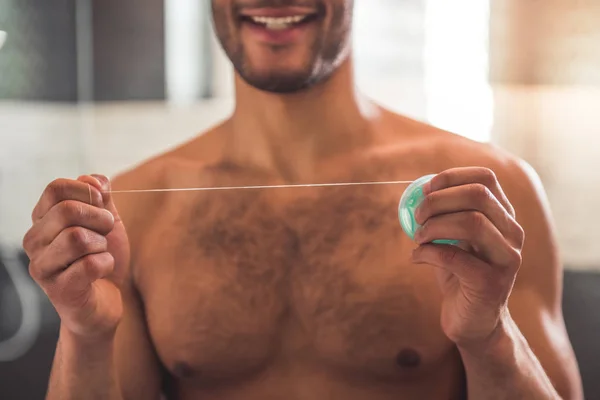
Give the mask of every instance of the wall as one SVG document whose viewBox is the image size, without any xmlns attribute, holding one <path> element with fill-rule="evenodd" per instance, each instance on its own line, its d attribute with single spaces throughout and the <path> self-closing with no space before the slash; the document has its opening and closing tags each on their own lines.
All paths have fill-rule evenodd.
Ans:
<svg viewBox="0 0 600 400">
<path fill-rule="evenodd" d="M 507 84 L 548 85 L 600 85 L 600 54 L 597 49 L 600 38 L 600 3 L 596 0 L 545 0 L 541 1 L 525 0 L 491 0 L 492 11 L 490 43 L 491 53 L 491 78 L 493 82 Z"/>
<path fill-rule="evenodd" d="M 52 180 L 59 177 L 76 177 L 81 174 L 96 172 L 111 176 L 156 153 L 160 152 L 185 140 L 203 130 L 228 114 L 231 107 L 228 102 L 207 101 L 188 108 L 171 108 L 161 103 L 128 104 L 124 103 L 93 107 L 54 106 L 31 104 L 0 103 L 0 242 L 15 245 L 20 244 L 22 236 L 30 224 L 29 215 L 45 186 Z"/>
<path fill-rule="evenodd" d="M 600 247 L 596 246 L 600 238 L 600 214 L 595 212 L 600 202 L 600 142 L 598 136 L 600 129 L 600 114 L 597 106 L 600 102 L 600 88 L 590 88 L 563 86 L 536 86 L 496 85 L 494 92 L 495 112 L 494 141 L 515 154 L 529 161 L 540 175 L 548 195 L 566 261 L 570 267 L 580 269 L 600 268 Z"/>
<path fill-rule="evenodd" d="M 160 100 L 165 98 L 165 67 L 164 0 L 92 0 L 93 44 L 93 68 L 94 98 L 98 101 Z"/>
<path fill-rule="evenodd" d="M 600 2 L 593 0 L 564 1 L 560 0 L 531 1 L 515 0 L 493 0 L 490 36 L 491 55 L 490 60 L 491 79 L 495 87 L 495 117 L 494 140 L 504 147 L 530 162 L 540 174 L 545 184 L 554 213 L 562 245 L 570 264 L 579 268 L 588 268 L 593 265 L 600 265 L 600 250 L 596 244 L 600 239 L 600 232 L 595 228 L 600 222 L 600 215 L 593 212 L 600 203 L 600 114 L 597 106 L 600 102 L 600 56 L 597 49 L 600 38 Z"/>
<path fill-rule="evenodd" d="M 421 0 L 396 1 L 392 0 L 355 0 L 353 40 L 357 84 L 365 93 L 391 109 L 415 116 L 424 117 L 426 112 L 425 85 L 425 61 L 423 55 L 426 37 L 425 32 L 426 2 Z"/>
<path fill-rule="evenodd" d="M 54 0 L 50 2 L 30 0 L 1 0 L 0 5 L 0 28 L 10 35 L 0 54 L 0 99 L 12 99 L 72 102 L 77 99 L 77 61 L 75 31 L 75 0 Z"/>
<path fill-rule="evenodd" d="M 61 102 L 75 103 L 79 101 L 152 100 L 165 99 L 165 69 L 164 0 L 54 0 L 50 2 L 30 0 L 2 0 L 0 4 L 0 28 L 8 32 L 8 40 L 0 55 L 0 99 Z"/>
</svg>

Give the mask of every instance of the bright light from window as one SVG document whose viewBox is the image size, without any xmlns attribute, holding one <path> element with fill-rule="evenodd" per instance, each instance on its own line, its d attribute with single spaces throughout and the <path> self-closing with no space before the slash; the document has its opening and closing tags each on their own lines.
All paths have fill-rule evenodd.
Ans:
<svg viewBox="0 0 600 400">
<path fill-rule="evenodd" d="M 426 0 L 425 47 L 425 86 L 427 101 L 427 119 L 431 124 L 478 141 L 490 141 L 493 121 L 493 105 L 492 94 L 488 79 L 489 0 Z"/>
</svg>

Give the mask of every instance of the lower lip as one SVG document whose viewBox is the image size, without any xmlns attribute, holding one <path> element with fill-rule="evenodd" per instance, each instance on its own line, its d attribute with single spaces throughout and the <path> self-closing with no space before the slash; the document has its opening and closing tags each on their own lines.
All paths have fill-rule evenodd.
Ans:
<svg viewBox="0 0 600 400">
<path fill-rule="evenodd" d="M 314 20 L 296 25 L 293 25 L 289 28 L 278 30 L 267 29 L 265 26 L 259 25 L 244 21 L 242 24 L 243 28 L 255 35 L 259 41 L 276 45 L 282 45 L 294 42 L 299 39 L 301 35 L 309 29 L 314 24 Z"/>
</svg>

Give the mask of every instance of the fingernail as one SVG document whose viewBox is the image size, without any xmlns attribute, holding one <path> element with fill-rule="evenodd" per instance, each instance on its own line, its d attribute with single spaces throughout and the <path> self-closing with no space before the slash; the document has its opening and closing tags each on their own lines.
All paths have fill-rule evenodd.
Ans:
<svg viewBox="0 0 600 400">
<path fill-rule="evenodd" d="M 103 191 L 106 191 L 110 189 L 110 187 L 109 182 L 107 178 L 101 175 L 97 174 L 92 174 L 91 176 L 98 181 Z"/>
<path fill-rule="evenodd" d="M 419 207 L 417 207 L 414 213 L 414 217 L 416 222 L 422 225 L 423 222 L 421 216 L 422 216 L 422 212 L 421 207 L 420 205 Z"/>
<path fill-rule="evenodd" d="M 414 235 L 414 239 L 418 244 L 422 244 L 420 242 L 422 241 L 423 231 L 422 227 L 416 230 Z"/>
<path fill-rule="evenodd" d="M 422 187 L 422 191 L 425 196 L 431 193 L 432 188 L 431 187 L 431 181 L 427 181 Z"/>
<path fill-rule="evenodd" d="M 103 185 L 101 181 L 94 177 L 92 177 L 97 183 L 97 189 L 101 190 L 103 189 Z"/>
</svg>

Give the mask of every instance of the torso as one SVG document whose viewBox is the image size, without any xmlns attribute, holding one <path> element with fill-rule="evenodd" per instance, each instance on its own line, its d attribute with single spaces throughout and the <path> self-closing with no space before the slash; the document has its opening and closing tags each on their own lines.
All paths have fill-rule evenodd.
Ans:
<svg viewBox="0 0 600 400">
<path fill-rule="evenodd" d="M 412 265 L 409 258 L 414 245 L 403 233 L 397 219 L 397 204 L 406 185 L 381 186 L 193 192 L 163 194 L 156 210 L 151 211 L 153 220 L 135 240 L 134 277 L 143 300 L 151 338 L 168 375 L 166 390 L 173 399 L 350 399 L 389 400 L 416 399 L 464 399 L 464 373 L 458 352 L 441 330 L 439 321 L 441 297 L 432 268 Z M 416 146 L 369 152 L 323 169 L 318 182 L 411 180 L 444 168 L 429 146 Z M 229 165 L 164 162 L 164 186 L 221 186 L 278 184 L 282 182 Z"/>
</svg>

